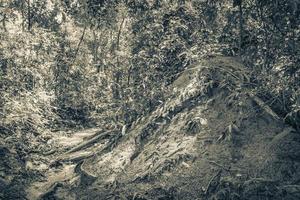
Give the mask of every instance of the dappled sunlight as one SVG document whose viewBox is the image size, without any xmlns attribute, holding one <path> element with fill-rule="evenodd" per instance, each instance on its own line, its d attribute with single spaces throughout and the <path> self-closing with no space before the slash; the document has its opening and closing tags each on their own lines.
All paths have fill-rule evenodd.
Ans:
<svg viewBox="0 0 300 200">
<path fill-rule="evenodd" d="M 258 0 L 213 0 L 85 0 L 1 0 L 0 6 L 0 199 L 15 200 L 77 200 L 85 199 L 114 200 L 181 200 L 251 199 L 300 200 L 300 67 L 300 2 L 291 0 L 272 1 Z"/>
</svg>

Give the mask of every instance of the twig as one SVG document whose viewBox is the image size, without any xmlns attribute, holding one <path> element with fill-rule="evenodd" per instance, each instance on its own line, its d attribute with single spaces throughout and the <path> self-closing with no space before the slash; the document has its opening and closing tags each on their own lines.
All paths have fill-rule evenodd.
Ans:
<svg viewBox="0 0 300 200">
<path fill-rule="evenodd" d="M 217 166 L 225 170 L 230 172 L 230 169 L 226 167 L 225 167 L 222 165 L 214 161 L 208 160 L 207 159 L 208 162 Z"/>
</svg>

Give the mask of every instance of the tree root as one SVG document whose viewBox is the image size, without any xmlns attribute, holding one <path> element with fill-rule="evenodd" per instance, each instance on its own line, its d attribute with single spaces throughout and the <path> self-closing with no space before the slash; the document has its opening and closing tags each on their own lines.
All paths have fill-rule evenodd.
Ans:
<svg viewBox="0 0 300 200">
<path fill-rule="evenodd" d="M 36 199 L 40 200 L 47 199 L 51 199 L 51 196 L 54 195 L 58 187 L 62 187 L 63 185 L 63 183 L 61 182 L 56 182 L 54 183 L 42 194 Z"/>
<path fill-rule="evenodd" d="M 48 156 L 53 154 L 57 151 L 55 149 L 42 153 L 43 156 Z"/>
<path fill-rule="evenodd" d="M 83 185 L 89 185 L 93 183 L 97 178 L 98 177 L 94 175 L 85 170 L 83 166 L 85 161 L 84 160 L 79 163 L 78 164 L 75 168 L 75 173 L 79 174 L 80 176 L 80 184 Z"/>
<path fill-rule="evenodd" d="M 107 131 L 105 132 L 100 134 L 80 144 L 66 152 L 68 155 L 68 153 L 72 153 L 86 148 L 99 141 L 99 140 L 106 139 L 110 137 L 112 135 L 113 131 Z"/>
<path fill-rule="evenodd" d="M 68 162 L 79 162 L 85 159 L 92 157 L 95 153 L 93 152 L 84 152 L 80 154 L 67 154 L 60 157 L 55 161 Z"/>
</svg>

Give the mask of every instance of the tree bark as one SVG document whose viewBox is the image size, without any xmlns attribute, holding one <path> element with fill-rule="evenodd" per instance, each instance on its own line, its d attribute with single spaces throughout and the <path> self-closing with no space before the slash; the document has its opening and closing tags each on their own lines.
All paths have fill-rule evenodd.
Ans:
<svg viewBox="0 0 300 200">
<path fill-rule="evenodd" d="M 31 29 L 31 7 L 30 0 L 27 0 L 28 9 L 27 7 L 28 11 L 27 16 L 28 23 L 28 27 L 27 28 L 29 32 Z"/>
<path fill-rule="evenodd" d="M 118 32 L 117 39 L 117 49 L 119 52 L 120 48 L 120 40 L 122 28 L 125 21 L 125 17 L 124 17 L 121 22 Z"/>
<path fill-rule="evenodd" d="M 2 24 L 3 28 L 5 32 L 7 32 L 6 23 L 7 15 L 5 14 L 3 15 Z"/>
<path fill-rule="evenodd" d="M 21 9 L 22 23 L 22 28 L 23 32 L 25 29 L 25 25 L 24 24 L 25 20 L 24 17 L 25 19 L 24 10 L 24 1 L 22 1 L 21 5 Z"/>
<path fill-rule="evenodd" d="M 74 64 L 76 60 L 78 54 L 81 44 L 83 41 L 85 34 L 87 26 L 88 25 L 85 26 L 83 31 L 79 42 L 75 51 L 74 59 L 73 60 L 72 64 Z"/>
<path fill-rule="evenodd" d="M 242 48 L 243 48 L 242 46 L 244 34 L 243 31 L 244 33 L 243 26 L 243 11 L 242 6 L 242 2 L 241 0 L 238 6 L 239 6 L 239 27 L 240 31 L 239 35 L 240 33 L 239 40 L 239 56 L 241 56 L 243 52 Z"/>
<path fill-rule="evenodd" d="M 116 56 L 117 62 L 117 72 L 115 74 L 115 79 L 116 85 L 115 83 L 116 89 L 116 99 L 121 99 L 121 90 L 120 79 L 122 74 L 120 70 L 120 65 L 119 52 L 118 52 Z M 122 28 L 125 21 L 125 17 L 123 17 L 123 18 L 120 25 L 117 36 L 117 43 L 116 45 L 117 51 L 120 51 L 120 39 L 122 31 Z"/>
<path fill-rule="evenodd" d="M 96 64 L 97 69 L 97 73 L 101 72 L 100 71 L 101 66 L 100 65 L 98 62 L 98 52 L 99 46 L 98 41 L 98 37 L 94 29 L 93 31 L 93 38 L 94 42 L 93 47 L 93 59 L 95 66 Z"/>
</svg>

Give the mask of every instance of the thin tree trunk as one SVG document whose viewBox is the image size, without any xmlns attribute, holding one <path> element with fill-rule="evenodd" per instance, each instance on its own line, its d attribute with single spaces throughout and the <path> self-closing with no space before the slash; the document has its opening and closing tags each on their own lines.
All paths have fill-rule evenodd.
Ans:
<svg viewBox="0 0 300 200">
<path fill-rule="evenodd" d="M 94 49 L 93 50 L 93 61 L 94 63 L 97 68 L 97 72 L 98 74 L 101 70 L 101 68 L 102 62 L 99 63 L 98 53 L 99 47 L 99 42 L 98 37 L 95 30 L 93 30 Z"/>
<path fill-rule="evenodd" d="M 130 85 L 131 72 L 132 68 L 132 64 L 131 64 L 128 70 L 127 84 L 127 87 L 131 86 Z"/>
<path fill-rule="evenodd" d="M 31 29 L 31 9 L 30 0 L 27 0 L 28 8 L 27 18 L 28 22 L 28 27 L 27 28 L 29 32 Z"/>
<path fill-rule="evenodd" d="M 94 44 L 94 54 L 93 59 L 94 57 L 94 63 L 97 64 L 98 60 L 98 49 L 99 47 L 97 34 L 96 34 L 95 30 L 93 30 L 93 34 Z"/>
<path fill-rule="evenodd" d="M 239 5 L 239 27 L 240 31 L 239 35 L 240 33 L 239 40 L 239 56 L 241 56 L 243 51 L 242 51 L 243 35 L 244 34 L 243 31 L 243 13 L 242 4 L 242 0 Z"/>
<path fill-rule="evenodd" d="M 118 32 L 117 39 L 117 49 L 119 52 L 120 48 L 120 38 L 123 25 L 125 21 L 125 17 L 124 17 L 121 22 Z"/>
<path fill-rule="evenodd" d="M 88 26 L 85 26 L 83 31 L 79 42 L 76 49 L 74 57 L 72 64 L 74 64 L 76 60 L 78 54 L 81 44 L 83 41 L 87 27 Z"/>
<path fill-rule="evenodd" d="M 22 28 L 23 32 L 25 29 L 25 25 L 24 24 L 25 20 L 24 17 L 25 19 L 24 12 L 24 1 L 22 1 L 21 5 L 21 9 L 22 23 Z"/>
<path fill-rule="evenodd" d="M 7 17 L 5 13 L 2 20 L 2 22 L 3 28 L 5 32 L 7 32 L 6 23 L 6 21 Z"/>
<path fill-rule="evenodd" d="M 119 55 L 117 54 L 116 56 L 117 60 L 117 72 L 115 73 L 116 81 L 116 93 L 117 99 L 120 99 L 121 93 L 120 80 L 121 76 L 121 72 L 119 71 L 118 71 L 120 68 L 120 64 Z M 122 31 L 122 29 L 125 19 L 125 17 L 124 17 L 121 22 L 118 32 L 117 37 L 117 43 L 116 45 L 117 51 L 120 51 L 120 39 Z"/>
</svg>

